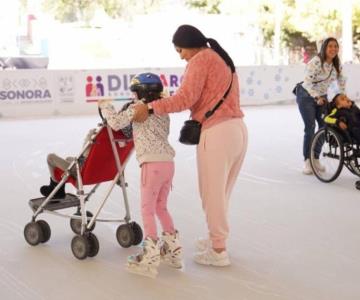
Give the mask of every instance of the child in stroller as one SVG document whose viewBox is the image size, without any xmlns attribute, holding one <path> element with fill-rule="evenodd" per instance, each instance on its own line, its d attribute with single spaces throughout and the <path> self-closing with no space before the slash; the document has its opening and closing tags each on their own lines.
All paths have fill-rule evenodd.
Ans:
<svg viewBox="0 0 360 300">
<path fill-rule="evenodd" d="M 48 197 L 58 184 L 55 174 L 55 170 L 58 169 L 64 172 L 76 158 L 72 157 L 63 158 L 54 153 L 50 153 L 47 157 L 47 162 L 49 170 L 50 176 L 50 185 L 45 185 L 40 188 L 40 192 L 44 197 Z M 58 190 L 50 201 L 53 202 L 59 202 L 66 197 L 65 184 L 58 189 Z M 91 142 L 93 138 L 97 132 L 96 128 L 90 130 L 86 136 L 83 144 L 83 148 L 85 148 L 86 144 Z M 83 152 L 79 161 L 80 168 L 81 168 L 89 153 L 90 147 L 86 147 L 88 148 Z M 130 126 L 120 129 L 126 138 L 131 138 L 132 132 Z M 75 179 L 77 178 L 76 169 L 74 165 L 70 171 L 70 175 Z M 125 110 L 128 106 L 124 106 L 121 110 Z"/>
<path fill-rule="evenodd" d="M 178 232 L 174 227 L 173 220 L 167 209 L 167 199 L 172 183 L 174 172 L 174 164 L 173 160 L 175 152 L 168 141 L 169 127 L 170 120 L 168 115 L 159 116 L 152 114 L 145 123 L 131 122 L 134 112 L 133 105 L 140 101 L 148 103 L 161 97 L 163 86 L 159 77 L 152 73 L 143 73 L 134 77 L 131 82 L 130 89 L 134 94 L 135 99 L 125 111 L 116 112 L 114 107 L 107 101 L 98 101 L 99 106 L 103 115 L 113 130 L 118 130 L 131 124 L 133 129 L 134 145 L 137 159 L 141 168 L 141 208 L 144 231 L 144 239 L 142 252 L 128 258 L 127 267 L 130 272 L 152 277 L 156 277 L 160 259 L 172 267 L 177 268 L 182 268 L 182 249 L 180 245 Z M 161 240 L 158 239 L 155 216 L 156 214 L 162 226 L 163 232 Z"/>
</svg>

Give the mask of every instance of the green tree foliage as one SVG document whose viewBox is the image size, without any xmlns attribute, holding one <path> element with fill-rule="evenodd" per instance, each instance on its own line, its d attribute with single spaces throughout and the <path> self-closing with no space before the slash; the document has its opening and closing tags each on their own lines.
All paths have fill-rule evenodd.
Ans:
<svg viewBox="0 0 360 300">
<path fill-rule="evenodd" d="M 221 12 L 219 7 L 222 1 L 220 0 L 186 0 L 185 2 L 188 7 L 199 9 L 204 12 L 210 14 L 220 14 Z"/>
<path fill-rule="evenodd" d="M 162 0 L 145 0 L 141 1 L 125 0 L 43 0 L 43 6 L 45 10 L 52 13 L 56 19 L 62 22 L 69 22 L 80 21 L 89 22 L 94 15 L 95 11 L 100 8 L 104 10 L 106 14 L 113 18 L 128 18 L 137 13 L 149 13 L 152 9 L 156 9 L 161 4 Z"/>
</svg>

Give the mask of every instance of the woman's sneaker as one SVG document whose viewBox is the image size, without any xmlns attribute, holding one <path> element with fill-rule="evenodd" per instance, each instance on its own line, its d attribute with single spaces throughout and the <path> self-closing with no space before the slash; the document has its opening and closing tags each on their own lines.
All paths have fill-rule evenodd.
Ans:
<svg viewBox="0 0 360 300">
<path fill-rule="evenodd" d="M 204 265 L 216 266 L 220 267 L 229 266 L 230 262 L 229 257 L 227 251 L 223 251 L 220 253 L 215 252 L 212 248 L 208 248 L 206 251 L 197 253 L 195 254 L 194 259 L 196 263 Z"/>
<path fill-rule="evenodd" d="M 158 272 L 157 268 L 159 267 L 160 261 L 160 253 L 159 242 L 155 241 L 150 238 L 146 238 L 143 242 L 142 248 L 142 252 L 138 254 L 134 255 L 128 257 L 127 265 L 127 269 L 129 272 L 153 278 L 157 276 Z"/>
<path fill-rule="evenodd" d="M 320 163 L 319 159 L 314 159 L 314 165 L 315 169 L 321 172 L 325 172 L 326 168 Z"/>
<path fill-rule="evenodd" d="M 179 268 L 179 269 L 183 267 L 182 256 L 182 248 L 180 244 L 179 235 L 178 231 L 174 232 L 176 233 L 170 234 L 165 232 L 162 234 L 160 252 L 161 261 L 174 268 Z"/>
<path fill-rule="evenodd" d="M 306 159 L 305 162 L 304 167 L 302 172 L 304 173 L 302 174 L 309 175 L 313 174 L 313 171 L 311 167 L 310 160 L 311 159 Z"/>
<path fill-rule="evenodd" d="M 206 251 L 207 249 L 211 248 L 212 245 L 210 239 L 206 238 L 199 238 L 195 243 L 196 250 L 200 252 Z"/>
</svg>

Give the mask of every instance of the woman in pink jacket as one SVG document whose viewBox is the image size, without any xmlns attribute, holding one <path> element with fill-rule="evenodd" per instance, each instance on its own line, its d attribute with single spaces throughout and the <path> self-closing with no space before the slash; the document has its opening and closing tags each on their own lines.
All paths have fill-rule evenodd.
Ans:
<svg viewBox="0 0 360 300">
<path fill-rule="evenodd" d="M 202 122 L 202 126 L 200 140 L 197 146 L 197 159 L 199 190 L 203 208 L 206 216 L 209 234 L 208 238 L 197 240 L 197 252 L 194 258 L 197 263 L 216 266 L 226 266 L 230 264 L 229 256 L 226 250 L 226 242 L 229 231 L 227 216 L 230 195 L 243 162 L 247 146 L 247 130 L 243 120 L 243 113 L 240 108 L 238 79 L 233 61 L 222 47 L 213 39 L 207 38 L 196 28 L 190 25 L 183 25 L 178 28 L 173 37 L 174 46 L 180 57 L 188 62 L 181 85 L 174 95 L 147 104 L 137 105 L 134 120 L 141 122 L 148 117 L 149 111 L 159 115 L 190 109 L 192 119 Z M 223 103 L 210 118 L 204 120 L 205 113 L 212 109 L 224 95 L 230 86 L 229 92 Z"/>
</svg>

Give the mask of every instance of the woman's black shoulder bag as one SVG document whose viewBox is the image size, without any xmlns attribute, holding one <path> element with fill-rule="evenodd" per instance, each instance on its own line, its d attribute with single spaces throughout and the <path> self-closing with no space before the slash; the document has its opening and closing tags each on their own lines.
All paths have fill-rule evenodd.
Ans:
<svg viewBox="0 0 360 300">
<path fill-rule="evenodd" d="M 182 143 L 186 145 L 194 145 L 199 144 L 201 131 L 202 123 L 196 120 L 187 120 L 186 122 L 185 120 L 183 127 L 181 128 L 179 140 Z M 233 79 L 233 75 L 232 73 L 231 81 L 229 86 L 223 97 L 220 100 L 214 107 L 214 108 L 205 113 L 204 120 L 207 119 L 214 114 L 214 113 L 220 106 L 224 101 L 228 94 L 231 88 Z"/>
</svg>

